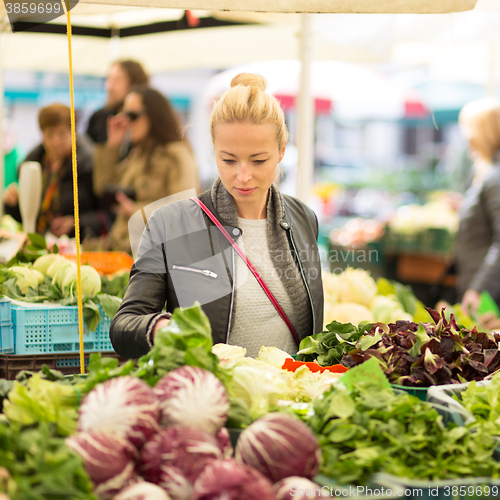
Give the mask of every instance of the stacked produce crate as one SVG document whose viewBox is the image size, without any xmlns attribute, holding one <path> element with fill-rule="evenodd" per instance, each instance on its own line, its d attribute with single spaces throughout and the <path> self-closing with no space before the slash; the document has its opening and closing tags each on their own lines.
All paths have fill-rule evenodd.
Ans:
<svg viewBox="0 0 500 500">
<path fill-rule="evenodd" d="M 25 302 L 12 292 L 10 297 L 0 300 L 0 378 L 13 379 L 21 370 L 39 370 L 44 364 L 65 374 L 77 373 L 80 369 L 80 338 L 79 334 L 78 309 L 77 305 L 64 305 L 57 303 L 31 303 Z M 91 328 L 84 322 L 83 345 L 85 356 L 85 363 L 88 364 L 90 352 L 100 352 L 114 355 L 114 350 L 109 337 L 111 318 L 106 314 L 101 305 L 98 303 L 93 305 L 97 319 Z M 82 264 L 92 267 L 102 275 L 129 269 L 134 261 L 126 254 L 117 252 L 99 253 L 82 253 Z M 7 294 L 14 289 L 12 285 L 5 290 Z M 70 263 L 75 257 L 66 256 Z M 76 289 L 69 292 L 76 295 Z"/>
</svg>

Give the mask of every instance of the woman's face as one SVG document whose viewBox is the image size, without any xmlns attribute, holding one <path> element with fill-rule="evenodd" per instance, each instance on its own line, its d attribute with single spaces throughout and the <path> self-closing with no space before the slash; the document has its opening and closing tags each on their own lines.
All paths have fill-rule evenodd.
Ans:
<svg viewBox="0 0 500 500">
<path fill-rule="evenodd" d="M 268 191 L 277 176 L 277 167 L 284 155 L 285 147 L 279 148 L 275 127 L 270 123 L 255 124 L 248 122 L 238 123 L 220 123 L 215 126 L 214 135 L 214 146 L 216 162 L 222 183 L 235 200 L 239 213 L 241 212 L 240 208 L 261 207 L 265 209 Z"/>
<path fill-rule="evenodd" d="M 105 83 L 105 87 L 108 94 L 107 105 L 114 107 L 120 105 L 124 100 L 130 89 L 130 80 L 127 73 L 123 69 L 120 64 L 115 64 L 111 66 Z"/>
<path fill-rule="evenodd" d="M 128 118 L 129 124 L 130 138 L 132 143 L 135 144 L 142 142 L 147 138 L 150 130 L 150 123 L 143 105 L 141 96 L 139 94 L 132 92 L 126 96 L 124 103 L 123 114 Z"/>
<path fill-rule="evenodd" d="M 56 126 L 46 127 L 42 132 L 42 142 L 47 155 L 49 158 L 58 159 L 62 159 L 70 155 L 72 146 L 71 139 L 71 129 L 65 124 L 61 124 Z"/>
</svg>

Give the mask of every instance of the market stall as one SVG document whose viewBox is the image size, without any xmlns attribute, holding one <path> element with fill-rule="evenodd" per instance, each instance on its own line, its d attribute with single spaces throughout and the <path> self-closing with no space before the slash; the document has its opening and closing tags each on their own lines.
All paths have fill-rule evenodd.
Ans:
<svg viewBox="0 0 500 500">
<path fill-rule="evenodd" d="M 425 488 L 431 496 L 498 497 L 500 464 L 496 456 L 500 431 L 496 418 L 500 335 L 481 331 L 448 313 L 426 310 L 406 286 L 386 280 L 375 281 L 367 274 L 353 276 L 355 269 L 324 277 L 329 306 L 341 308 L 332 315 L 341 320 L 341 309 L 348 316 L 340 321 L 326 319 L 323 332 L 301 340 L 297 359 L 271 346 L 263 346 L 257 359 L 245 357 L 245 350 L 237 346 L 213 345 L 210 322 L 199 306 L 175 310 L 167 327 L 158 331 L 151 352 L 137 360 L 121 361 L 100 355 L 107 338 L 99 337 L 99 327 L 116 312 L 119 299 L 113 280 L 104 281 L 79 250 L 78 213 L 76 206 L 77 242 L 76 265 L 35 238 L 17 257 L 29 265 L 19 266 L 14 262 L 2 270 L 3 288 L 10 301 L 12 323 L 2 333 L 2 342 L 9 337 L 9 328 L 21 326 L 20 316 L 36 317 L 36 307 L 17 312 L 16 302 L 42 302 L 46 321 L 25 338 L 61 352 L 61 334 L 45 330 L 46 338 L 40 340 L 42 327 L 59 327 L 65 336 L 79 323 L 79 332 L 65 343 L 80 351 L 80 368 L 84 372 L 84 352 L 92 352 L 87 374 L 69 376 L 45 366 L 39 373 L 19 373 L 16 381 L 2 381 L 4 419 L 0 423 L 0 493 L 12 500 L 42 498 L 202 500 L 207 499 L 279 500 L 299 496 L 347 496 L 345 490 L 368 496 L 375 489 L 377 497 L 422 496 L 416 490 Z M 460 412 L 452 410 L 447 384 L 469 383 L 458 396 Z M 359 2 L 348 10 L 384 11 L 388 8 Z M 49 301 L 58 301 L 56 318 L 50 318 Z M 429 386 L 443 386 L 444 395 L 427 390 Z M 11 335 L 19 353 L 21 334 Z M 437 8 L 434 3 L 423 4 L 423 12 Z M 492 380 L 476 390 L 476 381 Z M 249 8 L 243 2 L 231 8 Z M 252 2 L 254 10 L 266 7 Z M 317 11 L 327 8 L 307 5 Z M 298 3 L 287 8 L 302 9 Z"/>
</svg>

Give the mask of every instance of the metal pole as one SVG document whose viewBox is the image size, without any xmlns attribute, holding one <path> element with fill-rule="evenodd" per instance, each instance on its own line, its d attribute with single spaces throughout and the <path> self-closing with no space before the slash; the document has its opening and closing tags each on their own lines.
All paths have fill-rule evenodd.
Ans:
<svg viewBox="0 0 500 500">
<path fill-rule="evenodd" d="M 496 79 L 498 51 L 499 45 L 499 38 L 496 33 L 493 33 L 491 38 L 489 54 L 488 69 L 487 96 L 496 96 L 496 88 L 497 84 Z"/>
<path fill-rule="evenodd" d="M 297 132 L 298 144 L 298 170 L 297 195 L 300 200 L 306 202 L 310 195 L 312 187 L 314 174 L 314 99 L 311 93 L 311 64 L 312 60 L 311 47 L 311 32 L 312 14 L 301 14 L 300 60 L 302 68 L 300 80 L 300 86 L 298 98 L 298 128 Z"/>
</svg>

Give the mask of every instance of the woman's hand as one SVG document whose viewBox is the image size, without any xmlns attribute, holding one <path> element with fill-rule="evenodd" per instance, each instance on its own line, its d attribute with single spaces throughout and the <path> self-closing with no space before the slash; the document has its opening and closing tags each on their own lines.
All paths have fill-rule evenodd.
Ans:
<svg viewBox="0 0 500 500">
<path fill-rule="evenodd" d="M 462 302 L 462 311 L 466 314 L 470 314 L 470 312 L 475 313 L 479 305 L 480 297 L 480 293 L 476 290 L 472 289 L 468 289 L 465 293 Z"/>
<path fill-rule="evenodd" d="M 50 230 L 55 236 L 59 237 L 63 235 L 68 235 L 74 228 L 75 224 L 75 220 L 73 216 L 61 216 L 59 217 L 55 217 L 52 221 L 50 225 Z"/>
<path fill-rule="evenodd" d="M 13 183 L 8 186 L 3 195 L 3 200 L 5 205 L 12 207 L 16 206 L 18 203 L 19 197 L 18 188 L 17 184 Z"/>
<path fill-rule="evenodd" d="M 113 208 L 114 212 L 119 215 L 123 215 L 129 219 L 136 211 L 134 202 L 123 193 L 118 191 L 115 196 L 118 203 Z"/>
<path fill-rule="evenodd" d="M 130 121 L 124 114 L 120 113 L 116 115 L 108 117 L 107 122 L 107 140 L 106 145 L 110 147 L 114 147 L 118 148 L 122 143 L 128 130 Z"/>
<path fill-rule="evenodd" d="M 151 335 L 152 339 L 153 343 L 157 332 L 161 329 L 166 327 L 169 323 L 170 319 L 168 318 L 160 318 L 156 323 L 153 328 L 152 334 Z"/>
</svg>

